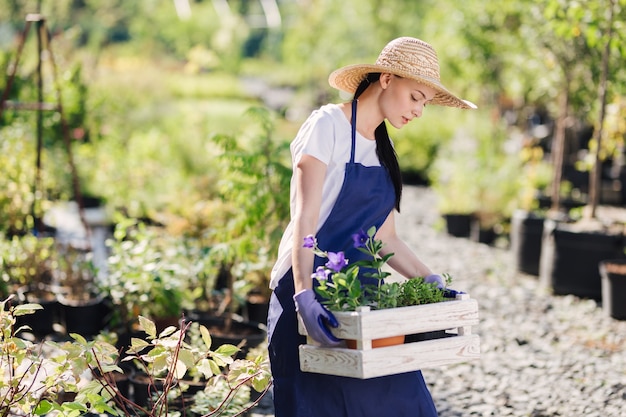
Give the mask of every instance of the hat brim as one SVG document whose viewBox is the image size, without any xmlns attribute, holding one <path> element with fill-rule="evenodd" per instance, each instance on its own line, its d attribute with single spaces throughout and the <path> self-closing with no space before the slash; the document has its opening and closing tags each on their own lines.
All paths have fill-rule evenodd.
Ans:
<svg viewBox="0 0 626 417">
<path fill-rule="evenodd" d="M 385 66 L 366 64 L 357 64 L 343 67 L 334 71 L 330 74 L 328 82 L 334 88 L 353 94 L 358 86 L 365 78 L 368 73 L 390 73 L 405 78 L 413 79 L 430 87 L 436 90 L 436 93 L 430 104 L 467 109 L 475 109 L 478 107 L 471 102 L 460 98 L 448 91 L 438 80 L 426 77 L 416 75 L 412 73 L 390 68 Z"/>
</svg>

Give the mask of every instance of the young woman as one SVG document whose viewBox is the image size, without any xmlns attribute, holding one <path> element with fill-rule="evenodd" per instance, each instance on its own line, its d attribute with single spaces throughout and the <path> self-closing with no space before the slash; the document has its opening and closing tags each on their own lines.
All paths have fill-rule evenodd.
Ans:
<svg viewBox="0 0 626 417">
<path fill-rule="evenodd" d="M 330 74 L 329 82 L 332 87 L 355 94 L 351 103 L 328 104 L 313 112 L 303 125 L 292 144 L 293 174 L 291 185 L 291 220 L 284 234 L 270 284 L 273 290 L 268 319 L 269 351 L 274 387 L 275 417 L 368 417 L 437 416 L 435 406 L 420 371 L 364 380 L 299 371 L 298 346 L 307 342 L 298 333 L 296 310 L 300 315 L 309 335 L 323 345 L 335 345 L 339 342 L 327 327 L 337 327 L 336 319 L 318 301 L 312 287 L 312 272 L 326 261 L 314 256 L 310 249 L 303 247 L 304 237 L 314 234 L 320 247 L 333 252 L 343 251 L 351 263 L 365 256 L 353 247 L 352 235 L 375 225 L 378 239 L 384 243 L 383 253 L 394 253 L 388 265 L 407 278 L 420 276 L 443 285 L 441 276 L 433 273 L 396 234 L 393 209 L 399 210 L 402 185 L 397 158 L 387 132 L 385 120 L 397 129 L 421 116 L 426 105 L 433 104 L 469 109 L 476 106 L 453 95 L 440 83 L 438 59 L 433 48 L 419 39 L 404 37 L 393 40 L 385 46 L 374 65 L 350 65 Z"/>
</svg>

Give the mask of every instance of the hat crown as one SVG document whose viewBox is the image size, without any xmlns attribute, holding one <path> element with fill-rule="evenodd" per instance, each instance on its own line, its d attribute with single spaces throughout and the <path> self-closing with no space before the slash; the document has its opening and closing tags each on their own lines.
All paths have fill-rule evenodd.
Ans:
<svg viewBox="0 0 626 417">
<path fill-rule="evenodd" d="M 412 75 L 426 78 L 440 82 L 439 65 L 437 55 L 434 49 L 431 45 L 419 39 L 408 37 L 402 37 L 393 40 L 386 45 L 381 52 L 375 64 L 385 67 L 394 72 L 401 72 L 407 75 Z"/>
</svg>

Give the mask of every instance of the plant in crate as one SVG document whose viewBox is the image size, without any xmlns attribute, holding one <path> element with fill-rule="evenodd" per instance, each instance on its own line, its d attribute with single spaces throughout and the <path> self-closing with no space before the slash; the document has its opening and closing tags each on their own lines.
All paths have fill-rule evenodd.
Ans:
<svg viewBox="0 0 626 417">
<path fill-rule="evenodd" d="M 380 255 L 384 243 L 374 238 L 377 230 L 373 227 L 366 232 L 361 232 L 352 236 L 358 250 L 368 255 L 369 258 L 352 263 L 345 259 L 343 252 L 334 253 L 321 250 L 317 245 L 316 239 L 312 235 L 305 238 L 304 246 L 312 249 L 316 255 L 328 259 L 327 263 L 323 266 L 318 267 L 313 276 L 317 283 L 315 290 L 322 298 L 321 303 L 325 305 L 332 311 L 354 311 L 359 307 L 369 307 L 376 310 L 431 303 L 443 301 L 446 290 L 439 287 L 444 283 L 430 282 L 424 277 L 418 277 L 400 282 L 387 282 L 383 281 L 392 274 L 382 269 L 394 253 Z M 359 273 L 366 277 L 375 278 L 375 284 L 363 284 L 359 279 Z M 446 274 L 446 285 L 451 282 L 451 277 Z"/>
<path fill-rule="evenodd" d="M 382 268 L 393 254 L 381 255 L 382 243 L 375 238 L 376 229 L 372 227 L 366 232 L 361 232 L 353 236 L 355 247 L 366 254 L 367 258 L 351 263 L 345 257 L 343 252 L 327 252 L 318 248 L 316 240 L 313 236 L 306 236 L 304 246 L 312 249 L 316 255 L 327 259 L 326 265 L 320 265 L 313 274 L 314 288 L 322 304 L 332 311 L 339 326 L 330 330 L 336 338 L 345 340 L 345 347 L 342 343 L 337 347 L 322 347 L 312 341 L 299 347 L 300 366 L 302 371 L 328 374 L 359 378 L 368 378 L 412 371 L 424 368 L 467 361 L 479 358 L 479 337 L 471 333 L 471 326 L 478 323 L 478 304 L 466 294 L 445 288 L 451 281 L 450 275 L 418 277 L 400 282 L 384 282 L 389 273 Z M 306 335 L 306 327 L 301 325 L 299 330 Z M 370 280 L 359 280 L 359 275 Z M 453 296 L 455 300 L 445 300 Z"/>
</svg>

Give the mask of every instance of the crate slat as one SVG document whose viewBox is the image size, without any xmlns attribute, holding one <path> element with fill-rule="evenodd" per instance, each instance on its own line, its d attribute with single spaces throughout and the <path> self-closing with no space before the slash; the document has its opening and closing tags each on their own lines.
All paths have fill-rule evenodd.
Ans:
<svg viewBox="0 0 626 417">
<path fill-rule="evenodd" d="M 300 345 L 300 363 L 302 371 L 350 377 L 364 379 L 413 371 L 475 360 L 480 357 L 480 343 L 478 335 L 468 335 L 451 337 L 367 350 L 357 350 L 341 348 L 326 348 L 309 345 Z"/>
<path fill-rule="evenodd" d="M 409 334 L 476 325 L 478 324 L 478 306 L 475 299 L 446 301 L 439 303 L 362 312 L 337 312 L 333 313 L 341 325 L 337 328 L 330 331 L 337 337 L 343 339 L 370 339 Z"/>
</svg>

